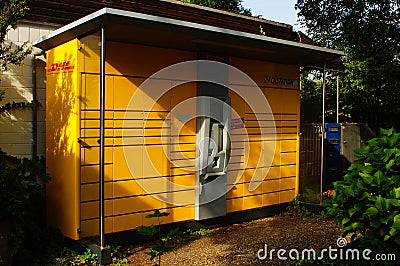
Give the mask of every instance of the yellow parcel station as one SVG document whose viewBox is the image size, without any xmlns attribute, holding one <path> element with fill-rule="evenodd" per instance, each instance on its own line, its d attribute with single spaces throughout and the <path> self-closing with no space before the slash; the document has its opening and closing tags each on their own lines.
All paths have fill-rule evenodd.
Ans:
<svg viewBox="0 0 400 266">
<path fill-rule="evenodd" d="M 91 15 L 66 26 L 39 41 L 36 46 L 47 51 L 46 126 L 46 155 L 48 170 L 52 178 L 47 188 L 48 198 L 47 204 L 49 224 L 61 229 L 64 235 L 75 240 L 98 235 L 103 220 L 104 233 L 114 233 L 134 229 L 138 226 L 153 223 L 144 217 L 155 210 L 162 210 L 171 214 L 163 219 L 163 223 L 208 219 L 289 202 L 297 195 L 298 181 L 300 102 L 300 66 L 332 62 L 342 55 L 337 51 L 284 40 L 159 17 L 112 9 L 103 9 Z"/>
</svg>

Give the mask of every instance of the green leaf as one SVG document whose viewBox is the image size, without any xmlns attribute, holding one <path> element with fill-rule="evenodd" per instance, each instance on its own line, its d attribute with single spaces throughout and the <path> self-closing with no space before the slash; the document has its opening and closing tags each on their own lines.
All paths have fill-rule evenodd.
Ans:
<svg viewBox="0 0 400 266">
<path fill-rule="evenodd" d="M 400 221 L 400 214 L 399 214 L 395 216 L 394 217 L 393 219 L 395 222 Z"/>
<path fill-rule="evenodd" d="M 392 228 L 397 229 L 395 230 L 400 230 L 400 221 L 395 221 L 392 226 Z"/>
<path fill-rule="evenodd" d="M 367 185 L 372 185 L 374 178 L 369 174 L 363 173 L 358 174 L 363 178 L 364 183 L 369 184 Z"/>
<path fill-rule="evenodd" d="M 362 224 L 358 222 L 354 222 L 353 224 L 352 222 L 352 228 L 354 229 L 361 228 L 364 226 Z"/>
<path fill-rule="evenodd" d="M 363 157 L 365 157 L 363 156 L 367 153 L 366 152 L 365 148 L 360 148 L 355 150 L 354 149 L 354 153 L 353 151 L 355 157 L 357 157 L 359 159 Z"/>
<path fill-rule="evenodd" d="M 399 207 L 400 205 L 400 200 L 394 199 L 390 199 L 390 204 L 396 207 Z"/>
<path fill-rule="evenodd" d="M 386 169 L 389 170 L 393 167 L 394 164 L 395 166 L 396 160 L 395 159 L 391 159 L 385 166 Z"/>
<path fill-rule="evenodd" d="M 352 186 L 348 186 L 344 187 L 343 193 L 347 196 L 349 196 L 354 197 L 354 192 L 352 188 L 350 187 Z"/>
<path fill-rule="evenodd" d="M 390 235 L 391 236 L 395 236 L 399 231 L 394 228 L 390 229 L 389 233 Z"/>
<path fill-rule="evenodd" d="M 389 235 L 385 235 L 384 240 L 385 241 L 389 240 L 390 238 L 390 236 Z"/>
<path fill-rule="evenodd" d="M 344 225 L 350 221 L 350 218 L 349 217 L 345 217 L 343 218 L 341 223 L 343 224 L 341 225 Z"/>
<path fill-rule="evenodd" d="M 349 214 L 351 218 L 357 211 L 355 208 L 352 208 L 348 210 L 348 214 Z"/>
<path fill-rule="evenodd" d="M 167 216 L 170 214 L 166 212 L 160 212 L 159 210 L 155 210 L 152 214 L 149 214 L 144 217 L 147 218 L 154 218 Z"/>
<path fill-rule="evenodd" d="M 400 186 L 399 188 L 395 188 L 395 195 L 396 199 L 400 199 Z"/>
<path fill-rule="evenodd" d="M 378 214 L 379 212 L 377 208 L 375 207 L 371 207 L 367 209 L 365 213 L 365 215 L 372 216 L 374 216 Z"/>
<path fill-rule="evenodd" d="M 399 143 L 400 137 L 400 133 L 395 133 L 388 139 L 388 143 L 390 147 L 397 147 L 395 146 Z"/>
<path fill-rule="evenodd" d="M 377 199 L 375 203 L 376 208 L 380 211 L 382 211 L 386 209 L 386 202 L 384 198 L 383 198 L 379 195 L 377 198 Z"/>
<path fill-rule="evenodd" d="M 382 181 L 383 178 L 384 180 L 384 175 L 382 171 L 380 170 L 379 170 L 373 175 L 375 183 L 378 185 L 380 185 Z"/>
</svg>

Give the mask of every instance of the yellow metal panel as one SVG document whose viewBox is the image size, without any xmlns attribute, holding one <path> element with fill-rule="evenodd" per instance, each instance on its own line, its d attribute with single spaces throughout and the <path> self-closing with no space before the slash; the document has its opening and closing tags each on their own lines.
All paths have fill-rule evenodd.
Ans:
<svg viewBox="0 0 400 266">
<path fill-rule="evenodd" d="M 114 215 L 124 214 L 137 212 L 142 211 L 148 211 L 165 208 L 167 207 L 167 204 L 152 196 L 148 195 L 146 196 L 141 196 L 129 198 L 125 198 L 115 199 L 114 202 Z"/>
<path fill-rule="evenodd" d="M 92 236 L 99 235 L 99 219 L 94 219 L 92 220 L 86 220 L 81 222 L 81 232 L 80 237 L 83 238 Z M 112 233 L 113 231 L 113 218 L 111 217 L 106 217 L 105 220 L 105 233 Z"/>
<path fill-rule="evenodd" d="M 235 212 L 238 211 L 242 211 L 243 209 L 243 201 L 244 203 L 242 196 L 241 198 L 233 199 L 227 199 L 226 204 L 226 209 L 227 213 Z"/>
<path fill-rule="evenodd" d="M 239 117 L 244 118 L 245 116 L 245 101 L 237 94 L 231 90 L 230 91 L 229 89 L 228 94 L 231 99 L 231 106 L 233 110 L 237 113 Z M 231 87 L 235 88 L 237 90 L 242 89 L 242 87 L 232 85 Z"/>
<path fill-rule="evenodd" d="M 83 37 L 80 41 L 81 45 L 81 48 L 79 52 L 83 58 L 82 67 L 82 71 L 84 72 L 95 73 L 99 73 L 100 71 L 100 45 L 101 41 L 99 32 L 98 34 L 94 34 Z"/>
<path fill-rule="evenodd" d="M 196 53 L 177 50 L 130 44 L 113 42 L 107 42 L 107 55 L 106 74 L 120 74 L 132 76 L 138 76 L 147 77 L 153 74 L 159 70 L 179 62 L 196 59 Z M 195 78 L 196 71 L 194 68 L 193 73 Z"/>
<path fill-rule="evenodd" d="M 92 201 L 94 202 L 89 202 L 81 203 L 81 220 L 85 220 L 89 219 L 98 218 L 99 216 L 99 202 L 97 201 Z M 105 200 L 105 205 L 104 203 L 105 209 L 105 216 L 111 216 L 113 212 L 112 210 L 113 204 L 112 205 L 112 200 Z"/>
<path fill-rule="evenodd" d="M 249 156 L 247 163 L 246 168 L 254 168 L 258 166 L 260 161 L 262 161 L 262 155 L 263 157 L 262 150 L 262 144 L 259 140 L 259 142 L 251 142 L 249 143 L 250 151 L 248 156 Z"/>
<path fill-rule="evenodd" d="M 284 190 L 295 189 L 296 183 L 296 177 L 292 177 L 288 178 L 284 178 L 280 179 L 280 190 Z"/>
<path fill-rule="evenodd" d="M 140 110 L 142 109 L 142 102 L 140 101 L 142 98 L 142 94 L 136 94 L 134 99 L 136 99 L 139 101 L 132 102 L 130 106 L 129 105 L 133 95 L 137 92 L 137 89 L 144 80 L 143 78 L 136 78 L 120 77 L 116 76 L 114 79 L 114 106 L 115 110 L 125 110 L 129 109 Z"/>
<path fill-rule="evenodd" d="M 268 206 L 278 204 L 280 203 L 279 198 L 279 192 L 275 192 L 277 193 L 273 193 L 263 194 L 263 206 Z"/>
<path fill-rule="evenodd" d="M 243 197 L 244 193 L 244 188 L 246 184 L 235 184 L 237 185 L 228 186 L 228 188 L 232 187 L 233 188 L 229 190 L 226 196 L 228 200 L 229 199 L 234 198 Z"/>
<path fill-rule="evenodd" d="M 243 183 L 243 170 L 235 170 L 229 171 L 229 169 L 228 168 L 227 177 L 227 184 L 230 184 Z"/>
<path fill-rule="evenodd" d="M 296 174 L 297 170 L 297 166 L 295 165 L 289 165 L 285 166 L 281 166 L 281 174 L 282 172 L 281 176 L 283 177 L 286 177 L 297 176 Z"/>
<path fill-rule="evenodd" d="M 184 158 L 191 159 L 195 159 L 196 157 L 196 152 L 194 151 L 183 151 L 180 153 L 171 153 L 170 156 L 171 160 L 175 160 Z"/>
<path fill-rule="evenodd" d="M 287 152 L 296 151 L 297 149 L 297 141 L 295 140 L 283 140 L 279 143 L 281 143 L 281 152 Z"/>
<path fill-rule="evenodd" d="M 52 177 L 47 187 L 47 219 L 50 226 L 59 228 L 65 236 L 75 239 L 79 238 L 77 231 L 79 227 L 79 167 L 79 147 L 77 141 L 79 134 L 78 120 L 79 114 L 79 100 L 78 78 L 79 64 L 77 56 L 78 41 L 75 39 L 48 51 L 46 55 L 47 59 L 46 88 L 46 163 L 48 167 L 48 172 Z M 68 69 L 64 68 L 68 63 Z"/>
<path fill-rule="evenodd" d="M 159 145 L 156 145 L 152 146 L 145 146 L 143 161 L 143 177 L 169 176 L 170 171 L 170 165 L 168 159 L 165 154 L 164 151 L 163 146 Z"/>
<path fill-rule="evenodd" d="M 284 113 L 289 113 L 296 114 L 298 113 L 299 97 L 299 91 L 297 90 L 283 90 L 282 92 L 282 96 L 284 100 L 282 111 Z"/>
<path fill-rule="evenodd" d="M 87 201 L 99 200 L 99 186 L 98 182 L 93 184 L 85 184 L 81 185 L 81 200 L 82 202 Z M 106 182 L 105 185 L 105 198 L 108 199 L 113 197 L 113 184 L 110 182 Z"/>
<path fill-rule="evenodd" d="M 262 207 L 262 205 L 263 195 L 259 195 L 257 196 L 245 197 L 243 198 L 244 202 L 244 208 L 245 210 L 257 208 Z"/>
<path fill-rule="evenodd" d="M 142 181 L 140 180 L 130 180 L 126 181 L 121 181 L 115 182 L 113 183 L 114 189 L 114 198 L 125 197 L 142 195 L 144 193 L 140 183 Z"/>
<path fill-rule="evenodd" d="M 244 72 L 248 75 L 260 86 L 265 85 L 265 78 L 267 75 L 272 76 L 276 76 L 277 72 L 277 64 L 267 62 L 247 59 L 242 58 L 230 57 L 229 64 L 239 69 Z M 229 79 L 229 83 L 234 84 L 238 84 L 242 83 L 240 79 L 239 80 L 237 76 L 230 73 Z"/>
<path fill-rule="evenodd" d="M 81 184 L 98 182 L 99 180 L 99 165 L 90 165 L 86 166 L 81 166 Z M 112 181 L 113 179 L 113 165 L 108 164 L 110 165 L 105 165 L 104 170 L 105 168 L 105 181 Z"/>
<path fill-rule="evenodd" d="M 156 178 L 151 178 L 141 179 L 141 181 L 140 182 L 143 187 L 144 190 L 147 190 L 147 193 L 151 193 L 152 194 L 156 193 L 167 192 L 168 190 L 167 184 L 168 180 L 168 178 L 166 177 L 154 177 Z"/>
<path fill-rule="evenodd" d="M 294 190 L 283 191 L 279 192 L 279 203 L 284 203 L 289 202 L 293 200 L 295 198 L 296 194 L 295 190 L 293 189 Z"/>
<path fill-rule="evenodd" d="M 263 192 L 264 194 L 274 192 L 278 192 L 280 188 L 280 181 L 279 179 L 276 179 L 272 180 L 268 180 L 264 181 L 262 186 L 263 188 Z"/>
<path fill-rule="evenodd" d="M 99 156 L 100 148 L 98 147 L 93 147 L 89 149 L 82 149 L 81 160 L 83 165 L 84 164 L 99 164 L 100 161 Z M 104 155 L 105 163 L 112 163 L 113 161 L 113 151 L 111 147 L 107 147 L 106 146 Z"/>
<path fill-rule="evenodd" d="M 194 168 L 193 166 L 189 168 L 171 168 L 170 172 L 171 176 L 189 175 L 192 175 L 194 172 Z"/>
<path fill-rule="evenodd" d="M 117 232 L 135 229 L 137 227 L 142 225 L 142 213 L 133 213 L 135 214 L 130 214 L 119 216 L 114 217 L 113 220 L 113 232 Z"/>
<path fill-rule="evenodd" d="M 275 166 L 273 167 L 265 168 L 266 172 L 267 172 L 266 177 L 266 179 L 276 179 L 281 177 L 281 169 L 283 169 L 279 166 Z"/>
<path fill-rule="evenodd" d="M 194 218 L 194 207 L 190 206 L 185 206 L 187 207 L 178 207 L 167 210 L 170 212 L 170 217 L 173 223 L 174 222 L 178 222 L 188 220 L 193 220 Z"/>
<path fill-rule="evenodd" d="M 173 176 L 169 179 L 172 183 L 177 185 L 180 186 L 185 186 L 189 188 L 193 188 L 195 185 L 195 176 L 193 173 L 192 175 L 174 176 Z"/>
<path fill-rule="evenodd" d="M 190 189 L 192 190 L 183 191 L 168 193 L 161 195 L 161 199 L 165 199 L 166 201 L 176 203 L 171 205 L 173 206 L 192 205 L 194 205 L 195 193 L 194 189 Z"/>
<path fill-rule="evenodd" d="M 271 88 L 263 88 L 262 90 L 270 106 L 272 112 L 275 113 L 281 113 L 282 111 L 283 100 L 282 97 L 282 93 L 281 89 Z"/>
<path fill-rule="evenodd" d="M 263 189 L 262 182 L 252 182 L 251 185 L 252 187 L 256 187 L 257 188 L 252 191 L 250 191 L 250 183 L 245 183 L 244 186 L 244 196 L 250 196 L 254 195 L 261 194 L 263 193 Z"/>
<path fill-rule="evenodd" d="M 295 152 L 292 152 L 288 153 L 281 153 L 281 163 L 282 165 L 295 164 L 297 163 L 297 153 Z"/>
<path fill-rule="evenodd" d="M 127 147 L 114 147 L 113 152 L 114 150 L 114 159 L 113 163 L 114 167 L 114 180 L 122 180 L 131 179 L 132 177 L 137 178 L 142 178 L 143 174 L 143 146 L 129 146 Z M 129 167 L 127 163 L 127 162 L 129 162 Z"/>
<path fill-rule="evenodd" d="M 83 76 L 83 80 L 84 84 L 82 90 L 81 101 L 82 109 L 100 110 L 100 79 L 99 75 L 92 75 L 88 74 Z"/>
<path fill-rule="evenodd" d="M 247 169 L 244 171 L 243 178 L 243 182 L 249 182 L 253 179 L 256 172 L 255 169 Z M 260 179 L 260 176 L 257 176 L 257 179 Z M 257 173 L 258 174 L 259 174 L 258 170 Z"/>
</svg>

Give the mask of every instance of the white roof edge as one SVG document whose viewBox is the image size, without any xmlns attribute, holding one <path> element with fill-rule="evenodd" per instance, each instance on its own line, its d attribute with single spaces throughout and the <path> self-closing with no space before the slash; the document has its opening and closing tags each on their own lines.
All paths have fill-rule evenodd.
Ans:
<svg viewBox="0 0 400 266">
<path fill-rule="evenodd" d="M 103 15 L 113 15 L 131 18 L 136 18 L 144 20 L 162 23 L 190 28 L 194 29 L 203 30 L 240 37 L 263 41 L 305 49 L 334 54 L 339 56 L 343 56 L 344 52 L 328 48 L 306 44 L 260 35 L 233 30 L 191 22 L 162 17 L 140 13 L 110 8 L 104 8 L 64 26 L 48 35 L 41 38 L 32 45 L 36 45 L 79 26 Z"/>
</svg>

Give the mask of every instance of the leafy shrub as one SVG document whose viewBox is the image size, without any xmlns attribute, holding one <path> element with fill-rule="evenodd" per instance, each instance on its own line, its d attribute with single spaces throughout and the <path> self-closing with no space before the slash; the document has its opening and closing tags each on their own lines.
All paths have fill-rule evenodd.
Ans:
<svg viewBox="0 0 400 266">
<path fill-rule="evenodd" d="M 332 199 L 324 201 L 323 206 L 327 208 L 327 215 L 336 218 L 334 222 L 342 224 L 344 236 L 350 235 L 352 240 L 364 247 L 379 249 L 386 248 L 397 248 L 400 242 L 400 134 L 393 129 L 386 130 L 381 129 L 380 137 L 370 140 L 365 148 L 355 150 L 354 154 L 358 159 L 349 167 L 348 171 L 343 180 L 334 182 L 335 191 Z"/>
<path fill-rule="evenodd" d="M 59 249 L 59 244 L 63 242 L 60 233 L 45 227 L 45 189 L 44 184 L 50 179 L 46 172 L 46 167 L 43 160 L 36 160 L 20 159 L 8 155 L 0 150 L 0 221 L 6 222 L 9 225 L 11 230 L 9 238 L 10 252 L 14 257 L 14 264 L 29 265 L 42 265 L 43 260 L 55 250 Z"/>
</svg>

